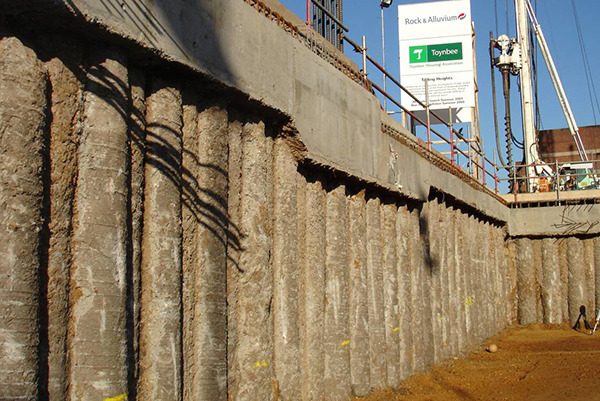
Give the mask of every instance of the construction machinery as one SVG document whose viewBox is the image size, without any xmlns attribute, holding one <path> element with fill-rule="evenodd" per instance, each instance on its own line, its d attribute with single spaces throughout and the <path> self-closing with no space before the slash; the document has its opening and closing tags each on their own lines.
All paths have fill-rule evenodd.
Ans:
<svg viewBox="0 0 600 401">
<path fill-rule="evenodd" d="M 534 95 L 532 81 L 532 75 L 529 32 L 530 22 L 546 64 L 578 153 L 582 161 L 587 161 L 588 157 L 579 133 L 579 130 L 542 30 L 529 0 L 515 0 L 515 8 L 517 24 L 517 38 L 511 38 L 506 35 L 500 35 L 497 39 L 491 38 L 490 45 L 491 64 L 501 72 L 503 81 L 503 92 L 505 100 L 505 128 L 509 169 L 512 162 L 512 156 L 511 143 L 522 147 L 524 156 L 527 192 L 535 192 L 539 190 L 539 179 L 544 176 L 553 176 L 554 172 L 541 158 L 539 154 L 534 112 Z M 522 110 L 523 142 L 519 142 L 512 133 L 512 122 L 510 112 L 510 76 L 519 76 Z M 495 51 L 499 51 L 499 55 L 495 57 Z M 493 87 L 495 93 L 495 83 Z"/>
</svg>

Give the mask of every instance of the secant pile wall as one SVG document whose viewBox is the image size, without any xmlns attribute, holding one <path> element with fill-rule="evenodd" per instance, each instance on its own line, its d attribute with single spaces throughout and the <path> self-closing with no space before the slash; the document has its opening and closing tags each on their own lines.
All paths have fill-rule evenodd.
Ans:
<svg viewBox="0 0 600 401">
<path fill-rule="evenodd" d="M 346 399 L 386 385 L 397 386 L 401 380 L 446 358 L 458 355 L 513 322 L 517 270 L 508 262 L 504 228 L 453 198 L 433 190 L 423 203 L 311 163 L 288 118 L 195 75 L 162 65 L 148 66 L 126 48 L 105 43 L 81 42 L 67 36 L 11 35 L 0 38 L 0 208 L 1 212 L 0 311 L 0 399 L 97 399 L 188 400 Z"/>
<path fill-rule="evenodd" d="M 518 320 L 520 324 L 544 323 L 551 324 L 560 324 L 567 322 L 574 326 L 583 311 L 588 320 L 594 320 L 600 305 L 600 240 L 597 235 L 571 235 L 569 236 L 537 237 L 521 237 L 512 239 L 508 245 L 517 268 Z"/>
</svg>

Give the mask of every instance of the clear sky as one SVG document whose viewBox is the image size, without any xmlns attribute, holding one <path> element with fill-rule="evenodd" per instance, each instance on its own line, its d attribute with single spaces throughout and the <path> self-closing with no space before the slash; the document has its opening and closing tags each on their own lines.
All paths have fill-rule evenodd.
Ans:
<svg viewBox="0 0 600 401">
<path fill-rule="evenodd" d="M 587 56 L 594 82 L 600 93 L 600 47 L 598 43 L 600 36 L 600 0 L 531 0 L 555 62 L 577 122 L 579 126 L 600 124 L 600 113 L 596 108 L 594 117 L 575 21 L 572 2 L 577 10 Z M 481 129 L 486 155 L 491 159 L 496 146 L 494 130 L 489 54 L 488 50 L 490 30 L 496 36 L 505 33 L 512 37 L 516 36 L 514 18 L 514 0 L 471 0 L 471 12 L 477 35 L 476 45 Z M 344 0 L 344 23 L 351 31 L 347 34 L 355 43 L 360 43 L 362 34 L 366 36 L 368 52 L 377 61 L 382 61 L 381 34 L 381 12 L 379 0 Z M 541 54 L 538 59 L 539 89 L 539 103 L 541 115 L 541 129 L 563 128 L 567 126 Z M 385 19 L 386 69 L 399 79 L 398 46 L 398 4 L 428 3 L 424 0 L 394 0 L 393 5 L 384 10 Z M 513 132 L 518 139 L 522 139 L 520 117 L 520 98 L 517 89 L 517 78 L 511 80 L 512 96 Z M 495 72 L 501 142 L 503 147 L 504 108 L 500 72 Z M 306 14 L 306 2 L 302 0 L 279 0 L 286 6 L 304 19 Z M 380 85 L 383 78 L 371 67 L 369 78 Z M 350 46 L 345 45 L 346 54 L 361 64 L 360 56 L 350 50 Z M 513 157 L 518 163 L 522 158 L 522 154 L 513 145 Z M 399 91 L 395 91 L 388 85 L 391 95 L 399 99 Z M 597 98 L 592 97 L 594 104 Z M 391 110 L 396 109 L 388 105 Z"/>
</svg>

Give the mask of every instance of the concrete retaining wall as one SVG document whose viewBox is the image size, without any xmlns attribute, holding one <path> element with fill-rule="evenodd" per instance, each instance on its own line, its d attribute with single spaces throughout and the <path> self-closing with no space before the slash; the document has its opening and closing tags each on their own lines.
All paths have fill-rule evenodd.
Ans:
<svg viewBox="0 0 600 401">
<path fill-rule="evenodd" d="M 22 168 L 6 166 L 2 191 L 6 226 L 0 242 L 5 244 L 3 306 L 0 367 L 4 375 L 0 398 L 103 399 L 128 394 L 130 399 L 166 400 L 341 399 L 369 393 L 373 388 L 399 385 L 401 380 L 442 360 L 459 355 L 513 320 L 512 308 L 498 312 L 494 305 L 511 303 L 510 265 L 498 263 L 497 254 L 504 254 L 504 228 L 435 191 L 425 202 L 416 202 L 303 161 L 303 148 L 288 125 L 265 109 L 203 89 L 204 81 L 182 81 L 132 62 L 121 49 L 86 46 L 70 40 L 72 52 L 11 37 L 0 39 L 3 68 L 0 104 L 4 154 L 18 155 Z"/>
<path fill-rule="evenodd" d="M 591 318 L 600 299 L 600 242 L 594 237 L 507 238 L 506 223 L 511 212 L 495 198 L 437 166 L 394 137 L 381 132 L 381 124 L 395 124 L 380 114 L 374 98 L 299 42 L 293 45 L 299 67 L 286 73 L 268 70 L 295 88 L 294 97 L 267 86 L 264 70 L 253 86 L 246 69 L 233 68 L 232 75 L 210 64 L 218 55 L 176 63 L 163 53 L 160 58 L 141 50 L 135 41 L 89 34 L 95 39 L 24 32 L 12 25 L 13 32 L 0 38 L 0 120 L 2 244 L 0 303 L 0 399 L 35 399 L 246 400 L 346 399 L 385 386 L 398 386 L 400 381 L 443 360 L 461 354 L 516 321 L 524 324 L 574 322 L 582 304 Z M 241 19 L 260 25 L 272 23 L 243 3 L 226 25 Z M 277 26 L 267 26 L 278 47 L 292 39 Z M 160 49 L 167 52 L 178 40 L 161 37 L 171 45 Z M 152 31 L 140 41 L 152 44 Z M 264 92 L 269 94 L 264 104 L 256 98 Z M 90 2 L 77 1 L 84 11 Z M 110 24 L 120 19 L 111 12 Z"/>
<path fill-rule="evenodd" d="M 569 236 L 571 237 L 519 238 L 511 239 L 508 247 L 511 260 L 517 267 L 517 291 L 518 323 L 523 324 L 543 323 L 550 324 L 562 324 L 568 322 L 574 325 L 584 307 L 587 320 L 595 319 L 597 313 L 598 269 L 599 247 L 597 237 L 589 237 Z"/>
</svg>

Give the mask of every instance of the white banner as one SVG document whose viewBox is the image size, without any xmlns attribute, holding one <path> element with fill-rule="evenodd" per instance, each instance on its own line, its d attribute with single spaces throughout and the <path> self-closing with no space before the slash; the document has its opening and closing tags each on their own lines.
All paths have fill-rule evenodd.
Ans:
<svg viewBox="0 0 600 401">
<path fill-rule="evenodd" d="M 429 102 L 432 109 L 467 109 L 475 106 L 474 85 L 472 36 L 470 0 L 450 0 L 398 6 L 401 84 L 425 104 L 425 81 L 428 81 Z M 403 91 L 401 102 L 403 106 L 412 111 L 424 109 Z"/>
</svg>

